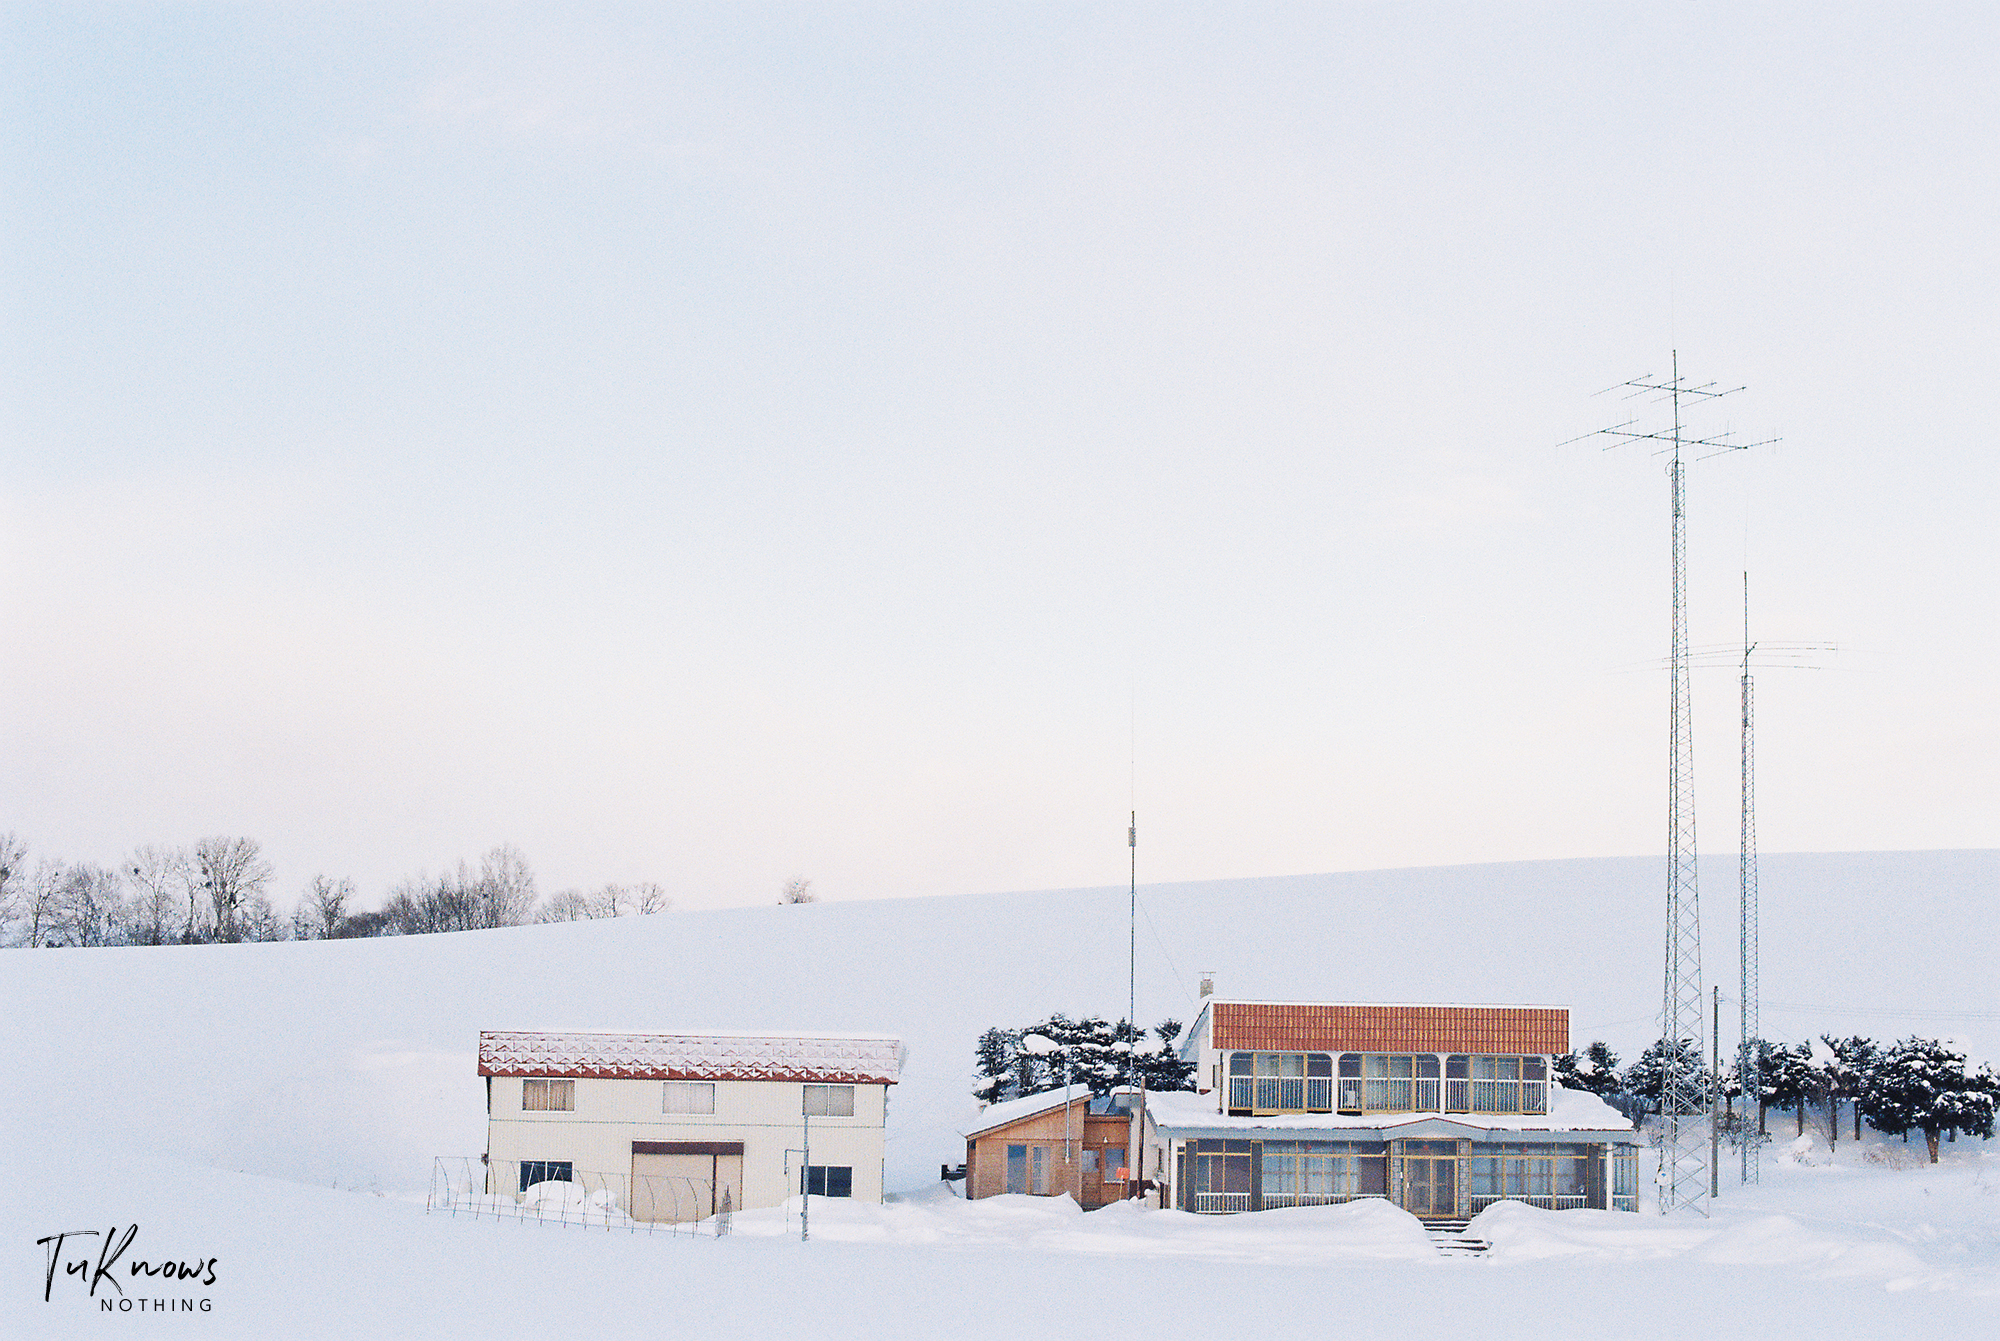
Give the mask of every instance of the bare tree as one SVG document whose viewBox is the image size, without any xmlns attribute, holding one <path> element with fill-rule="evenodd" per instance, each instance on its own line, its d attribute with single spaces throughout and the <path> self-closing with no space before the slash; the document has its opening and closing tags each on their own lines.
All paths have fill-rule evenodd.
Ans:
<svg viewBox="0 0 2000 1341">
<path fill-rule="evenodd" d="M 182 848 L 148 845 L 135 849 L 122 865 L 120 875 L 132 894 L 128 906 L 128 937 L 132 944 L 157 945 L 168 943 L 172 938 L 180 896 L 188 887 L 188 853 Z"/>
<path fill-rule="evenodd" d="M 672 907 L 672 900 L 661 886 L 652 882 L 642 882 L 624 889 L 627 910 L 634 916 L 644 916 L 669 911 Z"/>
<path fill-rule="evenodd" d="M 355 896 L 355 886 L 349 878 L 334 879 L 321 874 L 313 877 L 301 899 L 295 919 L 295 931 L 298 939 L 334 939 L 347 916 L 347 910 Z"/>
<path fill-rule="evenodd" d="M 668 910 L 673 904 L 662 887 L 651 881 L 632 885 L 607 884 L 593 894 L 574 889 L 559 892 L 544 902 L 536 919 L 543 923 L 648 915 Z"/>
<path fill-rule="evenodd" d="M 516 925 L 530 918 L 536 901 L 534 877 L 521 853 L 505 844 L 488 853 L 477 872 L 461 861 L 455 871 L 432 878 L 422 874 L 397 886 L 384 910 L 390 924 L 403 934 L 423 934 Z"/>
<path fill-rule="evenodd" d="M 61 945 L 61 907 L 66 869 L 61 863 L 41 860 L 22 885 L 19 897 L 19 928 L 16 942 L 30 949 Z"/>
<path fill-rule="evenodd" d="M 226 942 L 239 939 L 238 911 L 251 896 L 262 896 L 273 872 L 255 839 L 213 836 L 195 844 L 193 865 L 212 908 L 216 938 Z"/>
<path fill-rule="evenodd" d="M 11 942 L 28 880 L 26 845 L 12 831 L 0 835 L 0 943 Z"/>
<path fill-rule="evenodd" d="M 786 882 L 780 900 L 781 905 L 802 904 L 817 902 L 817 895 L 811 890 L 811 880 L 800 877 L 796 877 Z"/>
<path fill-rule="evenodd" d="M 502 845 L 489 852 L 483 860 L 474 888 L 475 926 L 485 928 L 518 925 L 530 917 L 537 897 L 534 876 L 522 854 L 511 845 Z M 465 871 L 461 863 L 460 880 L 464 881 Z"/>
<path fill-rule="evenodd" d="M 597 916 L 595 899 L 581 891 L 572 889 L 558 892 L 545 900 L 537 915 L 537 921 L 544 923 L 556 923 L 591 919 Z"/>
</svg>

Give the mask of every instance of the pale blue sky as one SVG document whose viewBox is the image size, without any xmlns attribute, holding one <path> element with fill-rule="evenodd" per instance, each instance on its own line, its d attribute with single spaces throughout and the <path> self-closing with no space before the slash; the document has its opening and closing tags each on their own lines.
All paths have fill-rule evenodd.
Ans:
<svg viewBox="0 0 2000 1341">
<path fill-rule="evenodd" d="M 109 862 L 132 844 L 247 832 L 270 848 L 286 900 L 313 871 L 355 875 L 371 902 L 396 877 L 513 841 L 549 887 L 654 878 L 688 906 L 766 900 L 795 873 L 840 899 L 1119 880 L 1134 707 L 1143 876 L 1154 880 L 1656 851 L 1663 845 L 1665 683 L 1614 671 L 1666 646 L 1666 487 L 1655 460 L 1556 444 L 1619 413 L 1592 390 L 1666 365 L 1751 388 L 1711 421 L 1784 444 L 1693 471 L 1694 639 L 1734 639 L 1746 560 L 1764 637 L 1840 642 L 1831 671 L 1771 671 L 1760 683 L 1762 835 L 1773 851 L 2000 845 L 1994 541 L 2000 24 L 1987 6 L 1187 6 L 79 7 L 5 8 L 0 357 L 0 820 L 44 854 Z M 1699 683 L 1698 786 L 1706 848 L 1735 839 L 1735 681 L 1717 671 Z"/>
</svg>

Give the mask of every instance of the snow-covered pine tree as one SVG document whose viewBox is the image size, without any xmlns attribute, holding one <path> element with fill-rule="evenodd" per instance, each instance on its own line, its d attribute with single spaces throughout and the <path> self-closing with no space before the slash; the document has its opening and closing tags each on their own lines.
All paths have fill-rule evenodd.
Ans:
<svg viewBox="0 0 2000 1341">
<path fill-rule="evenodd" d="M 991 1103 L 1018 1096 L 1018 1077 L 1016 1071 L 1016 1059 L 1019 1047 L 1019 1034 L 994 1026 L 982 1034 L 975 1048 L 977 1082 L 972 1092 L 982 1103 Z"/>
<path fill-rule="evenodd" d="M 1862 1103 L 1868 1120 L 1879 1130 L 1892 1135 L 1921 1129 L 1925 1136 L 1930 1162 L 1938 1163 L 1940 1138 L 1950 1131 L 1989 1139 L 1993 1135 L 2000 1087 L 1990 1069 L 1967 1070 L 1967 1057 L 1939 1040 L 1910 1037 L 1890 1047 L 1872 1069 Z"/>
<path fill-rule="evenodd" d="M 1554 1068 L 1557 1082 L 1565 1088 L 1587 1092 L 1606 1097 L 1620 1093 L 1624 1087 L 1619 1075 L 1619 1058 L 1603 1041 L 1593 1041 L 1580 1053 L 1569 1053 L 1556 1058 Z"/>
<path fill-rule="evenodd" d="M 1181 1058 L 1175 1045 L 1183 1027 L 1179 1021 L 1167 1019 L 1152 1027 L 1153 1038 L 1140 1041 L 1136 1067 L 1142 1082 L 1149 1091 L 1188 1091 L 1194 1089 L 1194 1064 Z"/>
<path fill-rule="evenodd" d="M 1876 1041 L 1859 1036 L 1837 1039 L 1824 1035 L 1819 1038 L 1826 1051 L 1821 1066 L 1828 1076 L 1829 1130 L 1837 1140 L 1837 1106 L 1842 1099 L 1854 1102 L 1854 1141 L 1860 1141 L 1863 1115 L 1860 1100 L 1868 1086 L 1870 1072 L 1880 1059 L 1881 1050 Z"/>
<path fill-rule="evenodd" d="M 1804 1135 L 1806 1104 L 1823 1093 L 1826 1081 L 1814 1065 L 1809 1045 L 1791 1045 L 1771 1043 L 1760 1059 L 1763 1102 L 1768 1105 L 1793 1109 L 1797 1122 L 1797 1134 Z"/>
<path fill-rule="evenodd" d="M 1695 1067 L 1706 1075 L 1706 1067 L 1693 1040 L 1683 1039 L 1677 1044 L 1663 1037 L 1650 1044 L 1639 1059 L 1626 1068 L 1622 1077 L 1622 1086 L 1626 1093 L 1647 1103 L 1656 1111 L 1662 1100 L 1666 1072 L 1670 1057 L 1678 1051 L 1682 1059 L 1681 1065 Z"/>
</svg>

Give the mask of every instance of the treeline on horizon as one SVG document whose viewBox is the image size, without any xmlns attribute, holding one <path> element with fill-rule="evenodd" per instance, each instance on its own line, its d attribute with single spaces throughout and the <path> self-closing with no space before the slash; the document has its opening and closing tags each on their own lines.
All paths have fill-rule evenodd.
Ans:
<svg viewBox="0 0 2000 1341">
<path fill-rule="evenodd" d="M 0 833 L 0 946 L 24 948 L 173 945 L 417 935 L 518 925 L 653 914 L 670 910 L 673 902 L 658 883 L 608 884 L 594 890 L 564 890 L 542 899 L 530 865 L 512 845 L 496 846 L 476 866 L 463 862 L 438 874 L 419 873 L 394 885 L 380 909 L 361 909 L 353 880 L 315 874 L 287 912 L 274 901 L 274 870 L 255 839 L 214 835 L 188 846 L 146 845 L 134 849 L 115 867 L 45 858 L 31 862 L 27 845 L 13 833 Z M 789 882 L 781 902 L 812 902 L 810 881 Z"/>
<path fill-rule="evenodd" d="M 1658 1039 L 1637 1060 L 1620 1070 L 1618 1057 L 1601 1040 L 1554 1060 L 1555 1079 L 1566 1088 L 1595 1093 L 1635 1121 L 1659 1111 L 1670 1065 L 1698 1073 L 1709 1102 L 1719 1101 L 1724 1111 L 1718 1128 L 1732 1144 L 1766 1141 L 1769 1109 L 1791 1110 L 1801 1137 L 1809 1125 L 1832 1147 L 1840 1141 L 1842 1104 L 1852 1106 L 1853 1140 L 1861 1140 L 1863 1121 L 1888 1136 L 1924 1133 L 1930 1162 L 1939 1162 L 1939 1140 L 1964 1135 L 1990 1139 L 2000 1116 L 2000 1077 L 1989 1064 L 1971 1065 L 1967 1055 L 1943 1040 L 1912 1036 L 1887 1045 L 1866 1037 L 1823 1035 L 1802 1045 L 1755 1039 L 1755 1073 L 1746 1087 L 1744 1057 L 1726 1062 L 1718 1072 L 1706 1063 L 1694 1041 Z M 1746 1088 L 1758 1107 L 1755 1125 L 1750 1123 L 1746 1099 Z"/>
</svg>

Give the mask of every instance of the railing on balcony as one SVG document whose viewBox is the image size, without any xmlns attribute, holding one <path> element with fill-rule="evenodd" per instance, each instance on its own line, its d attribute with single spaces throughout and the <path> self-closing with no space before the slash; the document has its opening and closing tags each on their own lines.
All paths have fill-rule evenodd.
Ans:
<svg viewBox="0 0 2000 1341">
<path fill-rule="evenodd" d="M 1581 1194 L 1563 1194 L 1559 1195 L 1474 1195 L 1470 1198 L 1472 1214 L 1477 1214 L 1493 1204 L 1503 1201 L 1519 1201 L 1546 1210 L 1584 1209 L 1588 1204 L 1588 1197 Z"/>
<path fill-rule="evenodd" d="M 1265 1193 L 1263 1199 L 1263 1210 L 1341 1204 L 1360 1199 L 1386 1199 L 1381 1193 L 1287 1194 Z"/>
<path fill-rule="evenodd" d="M 1195 1192 L 1193 1196 L 1193 1211 L 1198 1214 L 1229 1214 L 1247 1212 L 1251 1209 L 1251 1195 L 1247 1193 L 1217 1193 Z"/>
</svg>

